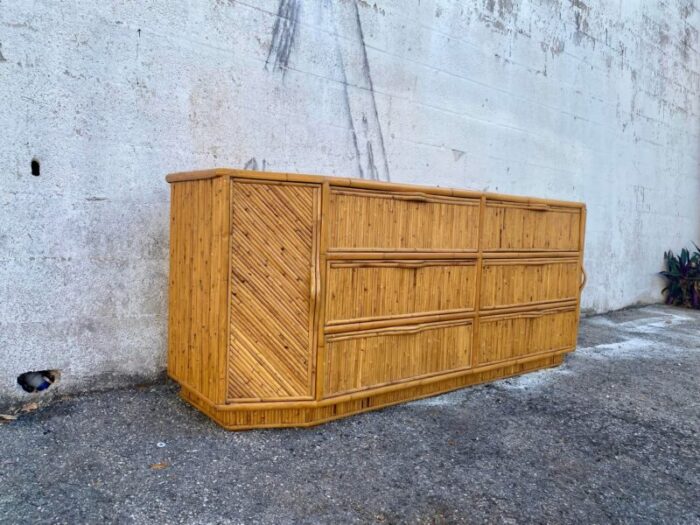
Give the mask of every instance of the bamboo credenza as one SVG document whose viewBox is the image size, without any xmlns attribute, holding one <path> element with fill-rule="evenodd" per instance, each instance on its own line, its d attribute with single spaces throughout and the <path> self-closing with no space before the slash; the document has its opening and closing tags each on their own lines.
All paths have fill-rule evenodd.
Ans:
<svg viewBox="0 0 700 525">
<path fill-rule="evenodd" d="M 310 425 L 507 376 L 558 365 L 576 345 L 580 293 L 585 277 L 582 264 L 585 218 L 584 204 L 448 189 L 394 184 L 354 179 L 220 169 L 168 175 L 171 186 L 171 219 L 168 374 L 181 385 L 181 396 L 223 426 L 232 429 Z"/>
</svg>

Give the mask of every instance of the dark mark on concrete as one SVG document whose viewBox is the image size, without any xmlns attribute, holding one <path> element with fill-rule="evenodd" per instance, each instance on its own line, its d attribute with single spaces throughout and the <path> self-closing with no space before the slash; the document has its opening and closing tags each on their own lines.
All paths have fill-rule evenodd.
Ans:
<svg viewBox="0 0 700 525">
<path fill-rule="evenodd" d="M 452 148 L 453 157 L 454 161 L 458 161 L 460 159 L 464 156 L 465 152 L 461 150 Z"/>
<path fill-rule="evenodd" d="M 503 18 L 507 15 L 513 14 L 513 0 L 498 0 L 498 13 L 499 17 Z"/>
<path fill-rule="evenodd" d="M 109 199 L 105 197 L 90 196 L 92 197 L 88 197 L 84 200 L 91 202 L 95 202 L 106 201 Z"/>
<path fill-rule="evenodd" d="M 390 180 L 389 169 L 382 128 L 379 118 L 374 89 L 357 2 L 338 3 L 333 5 L 336 15 L 336 24 L 354 27 L 356 38 L 341 39 L 336 35 L 336 45 L 343 86 L 343 93 L 349 120 L 359 177 L 377 180 Z M 357 56 L 363 60 L 358 65 Z"/>
<path fill-rule="evenodd" d="M 565 48 L 565 42 L 557 37 L 554 37 L 551 42 L 541 42 L 540 46 L 543 52 L 550 52 L 553 57 L 562 54 Z"/>
<path fill-rule="evenodd" d="M 694 0 L 687 0 L 684 2 L 680 2 L 680 5 L 678 6 L 679 14 L 684 21 L 692 14 L 695 9 Z"/>
<path fill-rule="evenodd" d="M 367 147 L 368 165 L 370 179 L 375 180 L 379 180 L 377 169 L 374 160 L 374 156 L 372 148 L 372 143 L 368 139 L 366 147 Z"/>
<path fill-rule="evenodd" d="M 257 160 L 255 157 L 251 157 L 244 165 L 244 169 L 249 170 L 257 171 L 259 169 L 259 165 Z M 260 171 L 266 171 L 266 159 L 262 159 L 260 166 Z"/>
<path fill-rule="evenodd" d="M 571 0 L 571 4 L 574 9 L 574 15 L 575 31 L 573 37 L 575 44 L 579 45 L 584 38 L 588 40 L 595 48 L 595 39 L 588 34 L 589 27 L 588 20 L 588 16 L 590 12 L 590 8 L 586 4 L 579 0 Z"/>
<path fill-rule="evenodd" d="M 370 4 L 367 0 L 357 0 L 357 3 L 362 6 L 367 8 L 371 8 L 376 12 L 385 15 L 385 10 L 380 7 L 375 3 L 374 4 Z"/>
<path fill-rule="evenodd" d="M 362 66 L 364 77 L 369 89 L 371 96 L 371 109 L 373 112 L 376 123 L 378 137 L 386 180 L 390 181 L 390 176 L 384 140 L 378 113 L 374 88 L 366 49 L 366 45 L 358 7 L 356 2 L 353 4 L 355 13 L 356 29 L 361 46 L 363 63 Z M 371 153 L 371 148 L 368 148 L 368 152 L 370 172 L 375 174 L 375 178 L 379 178 L 377 174 L 377 169 L 374 163 L 374 157 Z M 366 121 L 366 116 L 362 116 Z"/>
<path fill-rule="evenodd" d="M 0 42 L 0 62 L 7 62 L 7 61 L 2 53 L 2 45 Z"/>
<path fill-rule="evenodd" d="M 684 31 L 680 43 L 682 60 L 687 61 L 689 57 L 689 50 L 691 47 L 692 35 L 691 28 L 686 27 Z"/>
<path fill-rule="evenodd" d="M 509 22 L 514 25 L 517 20 L 518 13 L 515 8 L 512 0 L 487 0 L 485 6 L 487 13 L 479 12 L 478 19 L 483 22 L 485 26 L 491 28 L 500 33 L 507 34 L 513 30 L 507 26 L 505 22 Z M 516 34 L 520 33 L 528 37 L 531 35 L 516 30 Z"/>
<path fill-rule="evenodd" d="M 265 70 L 272 63 L 272 70 L 282 70 L 284 75 L 288 66 L 289 60 L 293 46 L 297 28 L 300 11 L 300 4 L 299 0 L 280 0 L 278 7 L 277 16 L 273 27 L 272 38 L 265 64 Z"/>
<path fill-rule="evenodd" d="M 346 70 L 341 52 L 340 51 L 340 46 L 337 46 L 338 52 L 338 57 L 340 64 L 340 68 L 343 79 L 343 93 L 350 126 L 355 153 L 360 178 L 365 178 L 361 158 L 361 153 L 359 149 L 357 134 L 354 123 L 352 107 L 351 106 L 348 88 L 348 84 Z M 336 43 L 339 41 L 336 33 Z"/>
</svg>

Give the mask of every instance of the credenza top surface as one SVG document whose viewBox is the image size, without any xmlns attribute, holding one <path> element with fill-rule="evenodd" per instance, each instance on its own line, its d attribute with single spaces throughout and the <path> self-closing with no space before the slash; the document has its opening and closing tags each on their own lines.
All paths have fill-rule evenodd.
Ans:
<svg viewBox="0 0 700 525">
<path fill-rule="evenodd" d="M 382 191 L 392 191 L 415 192 L 437 195 L 467 198 L 479 198 L 484 197 L 489 201 L 494 201 L 520 203 L 530 206 L 552 206 L 578 208 L 585 208 L 585 204 L 578 202 L 509 195 L 471 190 L 377 181 L 363 179 L 276 172 L 268 172 L 223 168 L 205 170 L 173 173 L 166 177 L 167 183 L 173 183 L 222 177 L 256 180 L 322 184 L 328 182 L 331 186 Z"/>
</svg>

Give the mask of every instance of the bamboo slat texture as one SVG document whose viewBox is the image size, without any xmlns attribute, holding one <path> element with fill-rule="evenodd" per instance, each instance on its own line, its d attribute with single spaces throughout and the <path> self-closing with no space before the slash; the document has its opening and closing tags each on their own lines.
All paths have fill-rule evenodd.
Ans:
<svg viewBox="0 0 700 525">
<path fill-rule="evenodd" d="M 577 203 L 320 176 L 219 169 L 171 175 L 171 239 L 168 374 L 182 386 L 181 396 L 227 429 L 242 429 L 310 425 L 478 383 L 556 365 L 575 347 L 582 284 L 585 205 Z"/>
</svg>

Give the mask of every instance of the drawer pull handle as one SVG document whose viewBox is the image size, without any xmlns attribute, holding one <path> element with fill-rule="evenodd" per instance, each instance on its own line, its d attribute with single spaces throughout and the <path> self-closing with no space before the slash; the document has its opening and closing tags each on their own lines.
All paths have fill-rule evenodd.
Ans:
<svg viewBox="0 0 700 525">
<path fill-rule="evenodd" d="M 330 263 L 330 268 L 387 268 L 414 269 L 430 267 L 449 267 L 476 266 L 476 259 L 471 260 L 435 260 L 413 261 L 360 261 L 356 262 L 348 261 L 334 262 Z"/>
<path fill-rule="evenodd" d="M 425 203 L 433 201 L 429 196 L 424 194 L 418 193 L 411 194 L 407 194 L 395 195 L 394 198 L 401 200 L 412 202 L 416 202 Z"/>
<path fill-rule="evenodd" d="M 525 313 L 521 315 L 522 318 L 533 319 L 541 317 L 549 312 L 538 312 L 536 313 Z"/>
<path fill-rule="evenodd" d="M 587 282 L 587 274 L 582 264 L 581 269 L 582 274 L 582 278 L 579 289 L 581 292 L 585 286 Z"/>
</svg>

